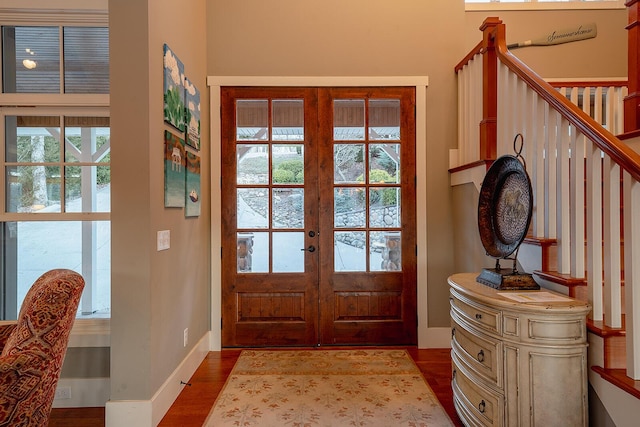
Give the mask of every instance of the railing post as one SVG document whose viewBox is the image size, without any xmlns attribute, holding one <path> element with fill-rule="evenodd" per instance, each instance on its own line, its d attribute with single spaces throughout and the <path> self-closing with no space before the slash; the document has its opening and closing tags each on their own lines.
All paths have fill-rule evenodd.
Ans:
<svg viewBox="0 0 640 427">
<path fill-rule="evenodd" d="M 497 153 L 497 56 L 495 50 L 496 42 L 497 27 L 503 26 L 502 21 L 496 17 L 487 17 L 479 29 L 483 32 L 482 57 L 483 55 L 483 113 L 480 124 L 480 160 L 495 160 Z M 504 34 L 504 30 L 500 32 Z"/>
<path fill-rule="evenodd" d="M 640 25 L 640 0 L 630 0 L 625 3 L 628 9 L 628 25 L 625 27 L 628 31 L 628 94 L 624 100 L 624 133 L 631 132 L 640 129 Z"/>
</svg>

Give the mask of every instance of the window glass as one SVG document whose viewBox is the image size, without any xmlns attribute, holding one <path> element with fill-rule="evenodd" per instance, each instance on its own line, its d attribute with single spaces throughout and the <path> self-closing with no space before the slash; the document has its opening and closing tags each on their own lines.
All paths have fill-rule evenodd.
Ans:
<svg viewBox="0 0 640 427">
<path fill-rule="evenodd" d="M 2 26 L 3 74 L 3 93 L 61 93 L 62 81 L 64 81 L 64 93 L 109 94 L 109 68 L 108 27 L 16 26 Z M 61 67 L 61 52 L 63 52 L 63 66 Z"/>
<path fill-rule="evenodd" d="M 2 52 L 2 93 L 14 94 L 12 104 L 3 104 L 0 95 L 0 123 L 5 131 L 0 133 L 0 163 L 5 181 L 0 202 L 0 241 L 0 278 L 0 319 L 15 319 L 30 286 L 42 273 L 54 268 L 69 268 L 81 273 L 86 282 L 78 312 L 79 317 L 110 317 L 110 307 L 110 127 L 108 99 L 103 94 L 109 94 L 109 55 L 107 22 L 101 27 L 46 25 L 46 17 L 41 17 L 42 26 L 2 26 L 0 31 Z M 68 97 L 67 94 L 85 94 L 83 97 Z M 21 98 L 28 98 L 27 108 Z"/>
<path fill-rule="evenodd" d="M 64 27 L 64 93 L 84 93 L 105 94 L 109 93 L 109 61 L 108 38 L 108 28 L 96 27 Z"/>
<path fill-rule="evenodd" d="M 87 292 L 86 285 L 78 311 L 78 315 L 110 315 L 110 221 L 21 221 L 2 223 L 0 233 L 3 234 L 5 266 L 5 295 L 3 320 L 15 320 L 26 293 L 35 280 L 46 271 L 56 268 L 66 268 L 74 270 L 83 275 L 86 281 L 95 280 L 95 292 Z M 89 273 L 82 268 L 91 263 L 87 256 L 94 256 L 93 271 Z"/>
<path fill-rule="evenodd" d="M 2 26 L 3 76 L 3 92 L 8 93 L 60 93 L 60 40 L 58 27 L 20 27 Z"/>
</svg>

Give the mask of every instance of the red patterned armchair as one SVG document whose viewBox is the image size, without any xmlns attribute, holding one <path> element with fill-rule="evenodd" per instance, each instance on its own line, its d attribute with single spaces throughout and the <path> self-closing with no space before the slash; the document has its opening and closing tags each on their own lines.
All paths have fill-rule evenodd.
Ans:
<svg viewBox="0 0 640 427">
<path fill-rule="evenodd" d="M 76 272 L 64 269 L 57 269 L 45 273 L 35 281 L 25 297 L 16 323 L 0 326 L 0 346 L 2 350 L 0 357 L 0 426 L 46 427 L 51 409 L 56 387 L 66 351 L 70 332 L 74 322 L 79 301 L 84 285 L 84 279 Z"/>
</svg>

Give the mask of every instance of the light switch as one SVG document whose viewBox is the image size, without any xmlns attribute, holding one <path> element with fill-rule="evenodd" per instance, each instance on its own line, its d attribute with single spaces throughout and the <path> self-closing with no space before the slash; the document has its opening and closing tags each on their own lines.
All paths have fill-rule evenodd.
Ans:
<svg viewBox="0 0 640 427">
<path fill-rule="evenodd" d="M 157 251 L 166 250 L 170 248 L 170 230 L 162 230 L 157 232 Z"/>
</svg>

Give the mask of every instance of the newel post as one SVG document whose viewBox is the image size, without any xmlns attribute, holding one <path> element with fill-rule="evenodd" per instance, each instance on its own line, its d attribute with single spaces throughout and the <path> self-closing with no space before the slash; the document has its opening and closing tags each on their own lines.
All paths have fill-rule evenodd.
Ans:
<svg viewBox="0 0 640 427">
<path fill-rule="evenodd" d="M 496 36 L 499 32 L 504 36 L 504 31 L 502 21 L 496 17 L 487 17 L 479 29 L 483 32 L 482 54 L 483 58 L 483 115 L 480 124 L 480 156 L 481 160 L 495 160 L 497 153 L 497 71 Z"/>
<path fill-rule="evenodd" d="M 629 0 L 625 4 L 628 9 L 628 25 L 625 27 L 628 31 L 628 95 L 624 99 L 624 133 L 631 132 L 640 129 L 640 27 L 639 16 L 640 0 Z"/>
</svg>

